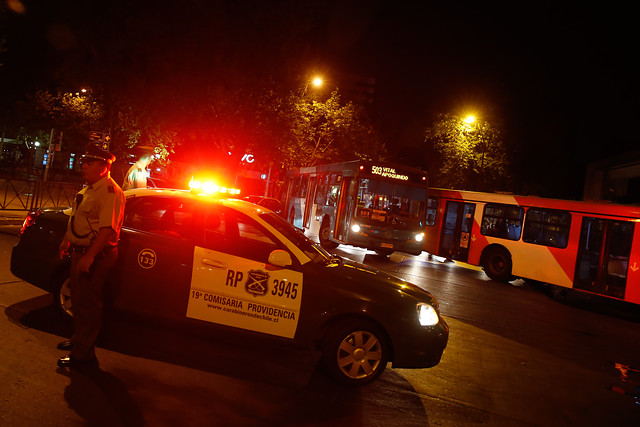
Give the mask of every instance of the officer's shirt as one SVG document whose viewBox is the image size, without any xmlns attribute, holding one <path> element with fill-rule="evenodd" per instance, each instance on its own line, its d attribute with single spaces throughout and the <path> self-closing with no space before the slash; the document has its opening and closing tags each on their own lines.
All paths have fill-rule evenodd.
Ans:
<svg viewBox="0 0 640 427">
<path fill-rule="evenodd" d="M 104 177 L 92 185 L 87 185 L 77 193 L 68 225 L 67 235 L 70 242 L 75 245 L 88 246 L 92 243 L 100 228 L 109 227 L 116 231 L 110 239 L 109 243 L 113 245 L 117 244 L 124 217 L 125 198 L 121 188 L 109 177 Z"/>
<path fill-rule="evenodd" d="M 128 171 L 122 189 L 127 190 L 137 188 L 147 188 L 147 182 L 146 169 L 139 162 L 135 162 Z"/>
</svg>

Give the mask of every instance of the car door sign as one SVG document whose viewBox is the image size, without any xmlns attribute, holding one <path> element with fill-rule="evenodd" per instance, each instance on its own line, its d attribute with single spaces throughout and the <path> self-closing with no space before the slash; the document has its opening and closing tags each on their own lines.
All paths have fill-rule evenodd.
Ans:
<svg viewBox="0 0 640 427">
<path fill-rule="evenodd" d="M 155 251 L 149 248 L 145 248 L 140 251 L 138 255 L 138 264 L 144 269 L 149 269 L 154 267 L 156 263 L 157 257 Z"/>
<path fill-rule="evenodd" d="M 297 328 L 303 289 L 302 272 L 280 268 L 267 268 L 266 264 L 252 260 L 200 247 L 195 247 L 190 293 L 186 313 L 187 317 L 240 328 L 289 338 L 293 338 Z"/>
</svg>

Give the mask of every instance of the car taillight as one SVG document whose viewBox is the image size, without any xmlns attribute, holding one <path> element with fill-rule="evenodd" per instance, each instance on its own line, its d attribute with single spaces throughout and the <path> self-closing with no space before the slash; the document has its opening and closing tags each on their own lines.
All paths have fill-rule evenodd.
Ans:
<svg viewBox="0 0 640 427">
<path fill-rule="evenodd" d="M 36 219 L 41 212 L 40 210 L 31 210 L 27 215 L 23 223 L 19 233 L 21 235 L 30 227 L 35 223 Z"/>
</svg>

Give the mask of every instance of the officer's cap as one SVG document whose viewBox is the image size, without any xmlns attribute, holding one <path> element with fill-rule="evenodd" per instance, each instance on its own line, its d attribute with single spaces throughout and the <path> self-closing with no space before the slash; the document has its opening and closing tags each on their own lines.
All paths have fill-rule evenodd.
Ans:
<svg viewBox="0 0 640 427">
<path fill-rule="evenodd" d="M 115 156 L 107 151 L 101 149 L 93 143 L 87 143 L 85 154 L 82 156 L 82 160 L 87 161 L 97 160 L 105 162 L 108 164 L 112 164 L 116 160 Z"/>
</svg>

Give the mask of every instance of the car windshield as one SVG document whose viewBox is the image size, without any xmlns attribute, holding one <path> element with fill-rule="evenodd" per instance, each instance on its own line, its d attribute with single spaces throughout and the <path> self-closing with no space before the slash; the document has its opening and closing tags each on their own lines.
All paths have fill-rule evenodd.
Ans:
<svg viewBox="0 0 640 427">
<path fill-rule="evenodd" d="M 300 249 L 316 263 L 327 263 L 333 257 L 319 245 L 311 240 L 298 229 L 287 222 L 277 214 L 273 213 L 260 213 L 260 218 L 272 226 Z"/>
</svg>

